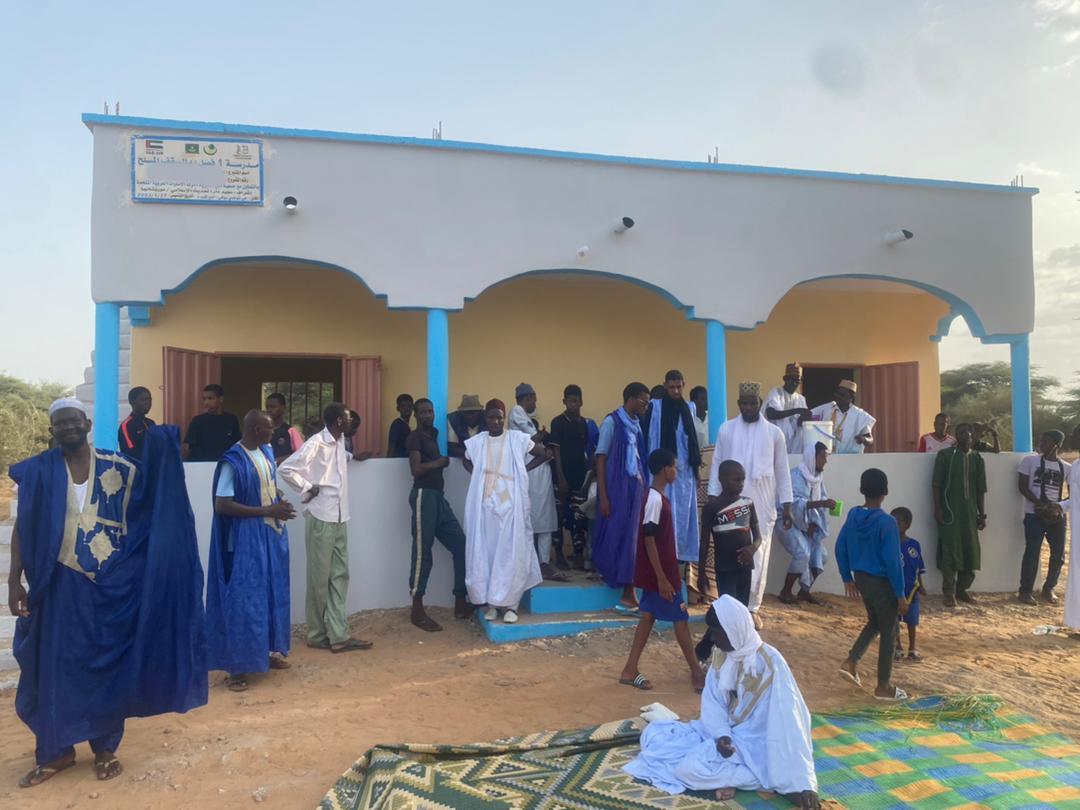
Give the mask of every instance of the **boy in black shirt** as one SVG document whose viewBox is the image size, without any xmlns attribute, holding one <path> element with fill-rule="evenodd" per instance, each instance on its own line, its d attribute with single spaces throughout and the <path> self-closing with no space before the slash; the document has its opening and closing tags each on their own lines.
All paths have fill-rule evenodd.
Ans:
<svg viewBox="0 0 1080 810">
<path fill-rule="evenodd" d="M 754 555 L 762 543 L 755 508 L 752 500 L 741 495 L 745 481 L 745 470 L 739 462 L 729 459 L 719 465 L 718 476 L 722 490 L 720 495 L 709 500 L 703 511 L 701 525 L 701 538 L 698 567 L 699 575 L 698 591 L 707 593 L 707 583 L 704 576 L 709 542 L 713 543 L 716 582 L 719 595 L 729 594 L 745 605 L 749 604 Z"/>
<path fill-rule="evenodd" d="M 438 431 L 433 425 L 435 416 L 432 402 L 426 398 L 415 401 L 415 413 L 418 427 L 408 435 L 405 443 L 414 482 L 410 495 L 412 543 L 410 578 L 410 593 L 413 599 L 411 622 L 423 631 L 434 632 L 442 630 L 441 626 L 427 615 L 422 602 L 432 565 L 432 548 L 436 538 L 452 553 L 454 569 L 455 618 L 470 618 L 465 577 L 465 534 L 444 495 L 443 471 L 449 464 L 449 458 L 441 454 L 437 441 Z"/>
<path fill-rule="evenodd" d="M 149 419 L 147 415 L 152 406 L 152 399 L 151 392 L 145 387 L 138 386 L 130 389 L 128 397 L 132 412 L 120 425 L 118 432 L 118 447 L 121 453 L 135 459 L 141 459 L 143 445 L 148 427 L 156 424 L 153 420 Z"/>
<path fill-rule="evenodd" d="M 182 448 L 182 457 L 188 461 L 209 461 L 218 462 L 227 449 L 241 439 L 241 431 L 239 421 L 235 415 L 224 411 L 224 388 L 217 384 L 209 384 L 203 388 L 202 399 L 205 412 L 192 418 Z"/>
<path fill-rule="evenodd" d="M 573 505 L 584 501 L 582 490 L 592 463 L 592 457 L 598 438 L 599 430 L 594 421 L 581 415 L 583 400 L 582 391 L 579 386 L 572 384 L 565 387 L 563 402 L 566 411 L 552 419 L 549 435 L 549 440 L 555 451 L 554 467 L 563 528 L 570 532 L 573 544 L 574 568 L 584 571 L 585 533 L 578 531 L 576 513 Z M 562 541 L 556 545 L 556 565 L 563 570 L 569 568 L 563 554 Z"/>
<path fill-rule="evenodd" d="M 396 409 L 399 416 L 393 420 L 389 430 L 388 439 L 387 458 L 408 458 L 408 452 L 405 446 L 407 437 L 410 435 L 411 429 L 410 421 L 414 411 L 414 404 L 413 397 L 407 393 L 398 395 L 396 399 Z"/>
</svg>

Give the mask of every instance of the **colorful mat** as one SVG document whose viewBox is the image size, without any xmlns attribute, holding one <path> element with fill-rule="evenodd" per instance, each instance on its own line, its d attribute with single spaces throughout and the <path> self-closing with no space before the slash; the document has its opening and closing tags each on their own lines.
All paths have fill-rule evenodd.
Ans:
<svg viewBox="0 0 1080 810">
<path fill-rule="evenodd" d="M 1080 747 L 990 698 L 929 698 L 906 705 L 847 715 L 814 715 L 813 734 L 820 793 L 830 806 L 867 810 L 903 808 L 1080 808 Z M 367 752 L 327 793 L 320 806 L 329 810 L 402 810 L 406 808 L 520 810 L 654 810 L 702 810 L 723 807 L 759 810 L 792 806 L 774 794 L 739 793 L 734 801 L 721 804 L 702 792 L 673 797 L 629 777 L 621 767 L 637 754 L 642 721 L 635 719 L 580 730 L 548 732 L 471 745 L 380 745 Z"/>
</svg>

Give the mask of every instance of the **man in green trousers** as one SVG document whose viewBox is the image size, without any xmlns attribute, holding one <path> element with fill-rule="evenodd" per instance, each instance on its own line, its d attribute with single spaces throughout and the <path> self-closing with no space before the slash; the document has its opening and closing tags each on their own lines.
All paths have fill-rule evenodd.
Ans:
<svg viewBox="0 0 1080 810">
<path fill-rule="evenodd" d="M 372 642 L 351 638 L 348 631 L 346 601 L 349 578 L 347 528 L 349 517 L 349 505 L 347 468 L 350 456 L 345 447 L 344 435 L 353 422 L 347 406 L 334 402 L 324 408 L 324 429 L 308 439 L 300 449 L 281 464 L 278 471 L 281 479 L 300 494 L 306 519 L 305 532 L 307 565 L 306 618 L 308 629 L 307 646 L 338 653 L 372 648 Z"/>
</svg>

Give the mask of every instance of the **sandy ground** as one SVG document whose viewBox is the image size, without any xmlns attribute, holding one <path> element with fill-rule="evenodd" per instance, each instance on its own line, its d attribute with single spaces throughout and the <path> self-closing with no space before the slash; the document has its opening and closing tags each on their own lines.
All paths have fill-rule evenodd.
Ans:
<svg viewBox="0 0 1080 810">
<path fill-rule="evenodd" d="M 18 790 L 15 781 L 33 765 L 33 738 L 13 713 L 14 689 L 0 694 L 0 806 L 7 808 L 195 808 L 249 806 L 259 790 L 265 807 L 313 807 L 342 772 L 372 744 L 403 741 L 465 743 L 544 729 L 579 727 L 631 716 L 644 704 L 657 699 L 685 716 L 696 712 L 698 701 L 672 634 L 655 635 L 641 666 L 657 687 L 649 696 L 616 683 L 633 631 L 608 631 L 581 637 L 498 646 L 488 644 L 475 623 L 452 620 L 447 611 L 432 611 L 447 627 L 441 634 L 424 634 L 410 626 L 405 610 L 354 616 L 354 633 L 376 641 L 374 650 L 341 655 L 308 649 L 298 640 L 290 669 L 261 677 L 242 695 L 225 690 L 221 673 L 212 673 L 209 705 L 186 715 L 130 720 L 120 754 L 127 770 L 117 780 L 101 784 L 93 778 L 88 747 L 78 746 L 79 765 L 34 790 Z M 927 658 L 924 664 L 899 664 L 894 681 L 916 695 L 961 691 L 988 691 L 1080 741 L 1080 717 L 1076 712 L 1075 682 L 1080 674 L 1080 642 L 1061 635 L 1033 635 L 1035 626 L 1060 623 L 1059 607 L 1027 608 L 1004 595 L 985 597 L 980 605 L 946 612 L 935 595 L 924 603 L 921 647 Z M 784 652 L 813 711 L 870 703 L 869 695 L 839 680 L 835 669 L 862 623 L 858 606 L 835 596 L 824 607 L 785 607 L 770 598 L 762 612 L 767 622 L 763 638 Z M 862 668 L 872 677 L 875 647 Z"/>
</svg>

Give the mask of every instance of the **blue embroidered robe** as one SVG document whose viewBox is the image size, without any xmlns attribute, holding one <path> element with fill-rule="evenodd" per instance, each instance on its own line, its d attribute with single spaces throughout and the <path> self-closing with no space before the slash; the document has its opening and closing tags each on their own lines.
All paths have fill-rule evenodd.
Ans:
<svg viewBox="0 0 1080 810">
<path fill-rule="evenodd" d="M 679 561 L 698 562 L 700 547 L 699 513 L 697 499 L 698 478 L 689 463 L 690 453 L 689 440 L 683 422 L 679 419 L 675 430 L 677 479 L 664 490 L 671 504 L 676 540 L 676 555 Z M 656 400 L 650 409 L 647 433 L 647 452 L 646 457 L 661 446 L 662 427 L 661 422 L 664 400 Z"/>
<path fill-rule="evenodd" d="M 21 558 L 27 580 L 29 617 L 18 618 L 13 647 L 21 672 L 15 703 L 17 714 L 37 736 L 39 750 L 59 750 L 69 745 L 111 734 L 129 717 L 188 711 L 207 702 L 202 582 L 193 515 L 187 495 L 176 427 L 153 427 L 148 430 L 141 463 L 110 452 L 94 450 L 85 505 L 80 511 L 61 449 L 53 449 L 12 466 L 9 473 L 19 486 L 18 530 Z"/>
<path fill-rule="evenodd" d="M 206 615 L 207 627 L 208 667 L 238 675 L 268 671 L 270 651 L 288 655 L 290 644 L 290 596 L 288 534 L 284 525 L 264 518 L 238 518 L 214 513 L 208 566 Z M 224 454 L 215 472 L 212 491 L 215 497 L 223 466 L 229 464 L 233 473 L 235 502 L 249 506 L 263 506 L 259 473 L 239 442 Z M 257 449 L 267 459 L 270 471 L 276 469 L 270 445 Z M 277 502 L 276 483 L 273 498 Z"/>
</svg>

